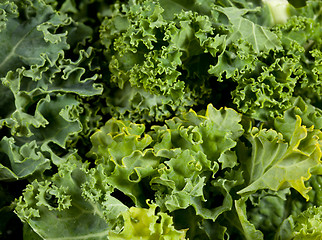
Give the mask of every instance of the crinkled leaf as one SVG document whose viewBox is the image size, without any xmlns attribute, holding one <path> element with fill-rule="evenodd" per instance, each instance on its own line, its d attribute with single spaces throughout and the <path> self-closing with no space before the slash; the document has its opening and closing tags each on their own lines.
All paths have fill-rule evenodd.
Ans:
<svg viewBox="0 0 322 240">
<path fill-rule="evenodd" d="M 123 122 L 119 120 L 111 119 L 98 131 L 92 135 L 91 139 L 93 146 L 88 156 L 96 157 L 102 163 L 110 166 L 111 171 L 107 177 L 108 182 L 119 189 L 125 194 L 131 197 L 134 202 L 138 205 L 142 204 L 145 205 L 144 193 L 139 185 L 143 179 L 152 175 L 156 172 L 156 169 L 159 164 L 161 159 L 154 154 L 148 147 L 152 141 L 152 138 L 148 135 L 143 136 L 145 128 L 143 124 L 135 124 L 128 122 Z"/>
<path fill-rule="evenodd" d="M 21 83 L 19 83 L 21 91 L 25 91 L 30 95 L 34 97 L 47 93 L 73 93 L 82 96 L 92 96 L 101 94 L 103 90 L 100 84 L 94 83 L 100 76 L 92 69 L 93 55 L 93 48 L 89 48 L 83 51 L 83 49 L 78 52 L 78 58 L 74 62 L 70 59 L 61 57 L 57 60 L 57 64 L 53 67 L 50 66 L 48 61 L 45 63 L 41 72 L 37 72 L 33 69 L 27 70 L 22 73 L 25 77 L 21 77 L 17 79 Z"/>
<path fill-rule="evenodd" d="M 136 240 L 147 240 L 158 239 L 162 240 L 181 239 L 185 239 L 186 231 L 188 230 L 176 230 L 173 226 L 173 221 L 171 217 L 166 213 L 160 212 L 156 212 L 157 204 L 149 204 L 149 209 L 138 208 L 134 207 L 131 208 L 127 211 L 122 214 L 124 219 L 124 228 L 120 233 L 110 232 L 109 239 L 114 240 L 124 240 L 130 238 Z"/>
<path fill-rule="evenodd" d="M 279 49 L 281 48 L 279 39 L 276 35 L 264 27 L 253 23 L 253 22 L 243 17 L 249 10 L 245 9 L 240 9 L 233 7 L 227 7 L 225 8 L 217 8 L 217 10 L 225 14 L 231 23 L 233 29 L 232 33 L 227 40 L 228 42 L 235 41 L 241 38 L 251 44 L 255 52 L 258 53 L 263 51 L 267 51 L 273 49 Z"/>
<path fill-rule="evenodd" d="M 168 129 L 156 128 L 157 134 L 161 139 L 154 147 L 159 155 L 170 159 L 160 166 L 159 172 L 160 176 L 152 178 L 153 188 L 158 191 L 157 196 L 157 203 L 170 211 L 187 208 L 192 205 L 195 209 L 197 214 L 207 219 L 215 220 L 219 215 L 226 211 L 231 209 L 232 203 L 232 198 L 229 192 L 235 186 L 243 182 L 236 172 L 234 180 L 227 175 L 227 179 L 216 178 L 216 174 L 219 168 L 219 159 L 227 152 L 236 145 L 235 139 L 239 137 L 243 132 L 242 127 L 237 123 L 241 120 L 239 115 L 231 109 L 222 109 L 218 110 L 209 105 L 205 114 L 205 116 L 199 115 L 192 111 L 184 114 L 182 119 L 177 118 L 167 121 Z M 218 206 L 216 203 L 216 198 L 225 199 Z M 218 192 L 212 195 L 207 192 Z M 206 183 L 211 180 L 211 185 Z M 168 149 L 174 148 L 171 152 Z M 229 174 L 234 175 L 235 173 L 229 173 Z"/>
<path fill-rule="evenodd" d="M 322 235 L 322 231 L 321 214 L 322 206 L 316 207 L 311 207 L 306 210 L 296 217 L 292 215 L 284 221 L 276 235 L 276 239 L 287 240 L 293 239 L 296 240 L 304 239 L 311 240 L 320 240 Z"/>
<path fill-rule="evenodd" d="M 310 178 L 310 169 L 320 164 L 321 152 L 320 145 L 318 141 L 321 136 L 321 132 L 301 125 L 301 119 L 297 115 L 295 125 L 288 122 L 284 122 L 285 127 L 287 124 L 291 134 L 285 143 L 282 134 L 278 133 L 274 130 L 270 130 L 253 128 L 247 137 L 252 147 L 252 152 L 250 157 L 242 156 L 240 161 L 244 165 L 245 171 L 245 176 L 248 182 L 246 187 L 237 193 L 242 194 L 256 191 L 260 189 L 270 189 L 276 191 L 288 187 L 292 187 L 308 199 L 307 193 L 310 189 L 304 185 L 304 181 Z"/>
<path fill-rule="evenodd" d="M 36 65 L 40 66 L 44 64 L 46 56 L 52 63 L 57 60 L 63 49 L 68 49 L 66 38 L 67 33 L 56 33 L 56 30 L 61 26 L 66 25 L 68 21 L 66 17 L 56 12 L 42 1 L 38 0 L 28 1 L 25 0 L 21 1 L 14 1 L 18 9 L 15 14 L 10 16 L 6 22 L 6 28 L 1 31 L 0 34 L 1 41 L 0 46 L 2 50 L 0 56 L 0 76 L 3 77 L 8 71 L 25 66 Z"/>
<path fill-rule="evenodd" d="M 41 173 L 50 168 L 50 160 L 43 155 L 39 150 L 36 141 L 27 142 L 21 146 L 15 144 L 15 139 L 11 138 L 4 137 L 0 142 L 0 150 L 1 154 L 0 167 L 0 180 L 16 180 L 24 178 L 29 177 L 37 172 Z"/>
<path fill-rule="evenodd" d="M 38 107 L 37 105 L 36 113 L 41 114 L 48 122 L 44 128 L 33 129 L 30 131 L 34 132 L 34 137 L 39 141 L 51 141 L 57 144 L 62 147 L 64 147 L 67 139 L 70 134 L 75 134 L 81 130 L 81 126 L 77 117 L 77 111 L 76 109 L 79 102 L 72 97 L 67 95 L 59 95 L 53 99 L 48 98 L 44 101 L 40 101 Z"/>
<path fill-rule="evenodd" d="M 230 172 L 226 174 L 227 179 L 220 178 L 216 179 L 216 174 L 219 168 L 219 164 L 223 164 L 223 170 L 229 170 L 238 164 L 231 149 L 237 145 L 236 140 L 242 135 L 243 130 L 240 124 L 241 116 L 232 109 L 215 109 L 211 104 L 204 115 L 199 115 L 192 110 L 181 116 L 166 121 L 166 126 L 153 126 L 148 134 L 143 134 L 145 129 L 143 124 L 134 124 L 130 122 L 111 119 L 98 131 L 91 138 L 93 146 L 88 156 L 93 157 L 98 162 L 105 164 L 109 174 L 106 180 L 132 199 L 136 205 L 144 206 L 144 196 L 153 193 L 156 197 L 156 201 L 163 211 L 167 210 L 171 212 L 193 206 L 198 214 L 208 219 L 215 220 L 218 216 L 232 207 L 232 198 L 229 191 L 235 186 L 243 182 L 240 173 Z M 215 204 L 215 199 L 207 199 L 211 197 L 224 198 L 223 204 Z M 208 196 L 207 189 L 218 190 L 218 194 Z M 211 209 L 207 209 L 208 201 L 213 202 Z M 223 162 L 223 158 L 232 159 L 227 164 Z M 141 191 L 144 185 L 145 192 Z M 211 180 L 212 184 L 206 182 Z"/>
<path fill-rule="evenodd" d="M 69 162 L 63 165 L 58 169 L 58 173 L 53 176 L 50 181 L 44 181 L 40 182 L 36 180 L 28 185 L 22 196 L 17 200 L 16 212 L 21 219 L 29 224 L 33 230 L 44 239 L 106 239 L 109 230 L 115 228 L 120 214 L 128 208 L 118 200 L 110 195 L 114 189 L 105 182 L 104 171 L 102 167 L 91 171 L 87 169 L 70 156 Z"/>
</svg>

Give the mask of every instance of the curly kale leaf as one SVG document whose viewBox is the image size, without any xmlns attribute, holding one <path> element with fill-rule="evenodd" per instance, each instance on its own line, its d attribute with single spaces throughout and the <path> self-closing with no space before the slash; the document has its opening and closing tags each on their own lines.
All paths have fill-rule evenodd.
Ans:
<svg viewBox="0 0 322 240">
<path fill-rule="evenodd" d="M 108 231 L 117 228 L 119 215 L 128 209 L 125 205 L 111 195 L 113 191 L 113 187 L 107 184 L 103 166 L 90 170 L 86 165 L 75 159 L 75 156 L 70 156 L 67 162 L 63 164 L 59 167 L 58 172 L 52 176 L 50 180 L 38 181 L 36 180 L 29 184 L 21 196 L 16 202 L 16 206 L 15 211 L 21 220 L 29 224 L 33 231 L 44 239 L 58 238 L 63 237 L 67 239 L 79 238 L 80 239 L 106 239 L 108 235 Z"/>
</svg>

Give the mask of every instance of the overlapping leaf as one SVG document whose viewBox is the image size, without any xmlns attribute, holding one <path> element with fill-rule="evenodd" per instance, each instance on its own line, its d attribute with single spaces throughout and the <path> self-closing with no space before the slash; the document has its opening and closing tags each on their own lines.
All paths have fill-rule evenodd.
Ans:
<svg viewBox="0 0 322 240">
<path fill-rule="evenodd" d="M 0 76 L 4 77 L 8 71 L 25 66 L 32 66 L 34 65 L 41 66 L 45 63 L 46 56 L 52 64 L 55 62 L 64 49 L 68 49 L 68 44 L 66 43 L 67 33 L 56 33 L 57 29 L 62 26 L 68 24 L 68 19 L 64 16 L 53 11 L 51 7 L 38 0 L 33 1 L 15 1 L 11 3 L 8 1 L 1 6 L 4 12 L 8 5 L 8 9 L 16 9 L 8 13 L 10 14 L 5 23 L 5 27 L 0 33 L 1 41 L 0 46 L 2 50 L 0 57 Z M 23 19 L 27 20 L 22 24 Z"/>
<path fill-rule="evenodd" d="M 64 164 L 58 169 L 58 173 L 53 176 L 51 180 L 41 181 L 36 180 L 29 185 L 17 202 L 16 212 L 21 219 L 29 224 L 33 231 L 43 238 L 48 239 L 64 238 L 65 239 L 106 239 L 108 235 L 108 231 L 116 227 L 118 216 L 128 208 L 118 200 L 110 195 L 113 189 L 106 181 L 103 168 L 99 167 L 94 170 L 88 170 L 87 167 L 76 160 L 71 156 L 68 163 Z"/>
<path fill-rule="evenodd" d="M 244 131 L 240 124 L 241 116 L 231 109 L 222 109 L 218 110 L 209 105 L 204 116 L 196 114 L 193 110 L 179 117 L 166 121 L 166 126 L 153 126 L 152 130 L 145 136 L 144 131 L 144 125 L 131 123 L 127 121 L 111 120 L 91 137 L 93 147 L 88 155 L 97 159 L 96 161 L 105 164 L 108 171 L 107 181 L 132 199 L 135 205 L 143 205 L 145 196 L 152 196 L 162 211 L 173 211 L 193 206 L 198 215 L 214 220 L 221 214 L 232 208 L 232 198 L 229 190 L 243 182 L 240 174 L 238 178 L 232 179 L 236 173 L 230 171 L 237 165 L 236 155 L 230 150 L 236 146 L 236 141 Z M 208 199 L 210 196 L 208 191 L 214 191 L 218 188 L 218 193 L 211 197 L 224 198 L 223 204 L 216 205 L 214 199 Z M 221 168 L 225 172 L 226 180 L 222 177 L 216 177 L 216 173 Z M 208 201 L 213 203 L 214 207 L 208 209 Z"/>
<path fill-rule="evenodd" d="M 285 142 L 282 135 L 272 130 L 261 129 L 253 128 L 249 134 L 248 139 L 252 145 L 252 152 L 251 156 L 247 161 L 245 158 L 240 161 L 245 164 L 246 176 L 248 180 L 248 186 L 238 192 L 243 195 L 248 192 L 253 192 L 260 189 L 271 189 L 276 191 L 282 188 L 291 187 L 295 189 L 308 199 L 307 192 L 310 190 L 304 186 L 304 181 L 310 178 L 310 169 L 320 164 L 321 152 L 319 140 L 322 136 L 320 131 L 315 131 L 312 129 L 308 129 L 304 126 L 301 126 L 301 120 L 298 116 L 294 125 L 290 123 L 285 123 L 291 131 L 289 142 Z"/>
<path fill-rule="evenodd" d="M 13 208 L 24 224 L 23 239 L 160 239 L 271 239 L 314 238 L 319 236 L 321 191 L 321 96 L 321 0 L 305 0 L 299 7 L 295 1 L 290 1 L 287 20 L 276 25 L 266 1 L 226 0 L 217 1 L 205 0 L 135 0 L 123 1 L 85 0 L 32 0 L 14 1 L 0 0 L 0 79 L 0 196 L 0 239 L 15 234 L 12 230 Z M 215 109 L 210 103 L 217 107 L 228 106 L 240 111 L 243 115 L 230 108 Z M 187 110 L 193 106 L 202 112 Z M 27 184 L 23 194 L 19 192 Z M 10 205 L 15 197 L 19 198 Z"/>
</svg>

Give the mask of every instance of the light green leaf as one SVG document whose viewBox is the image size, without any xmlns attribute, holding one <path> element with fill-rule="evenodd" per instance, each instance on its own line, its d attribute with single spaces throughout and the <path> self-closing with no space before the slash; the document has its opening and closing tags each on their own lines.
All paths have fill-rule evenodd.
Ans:
<svg viewBox="0 0 322 240">
<path fill-rule="evenodd" d="M 301 239 L 310 240 L 322 240 L 322 224 L 321 220 L 322 214 L 322 206 L 313 206 L 315 207 L 310 207 L 297 216 L 290 215 L 281 225 L 281 227 L 277 233 L 275 239 L 286 240 L 303 240 Z"/>
<path fill-rule="evenodd" d="M 248 221 L 246 211 L 246 204 L 247 198 L 243 197 L 238 200 L 235 201 L 235 206 L 237 214 L 243 230 L 242 235 L 248 240 L 262 240 L 264 239 L 264 235 L 258 230 L 256 230 L 255 226 L 250 222 Z"/>
<path fill-rule="evenodd" d="M 321 154 L 321 150 L 319 140 L 322 136 L 320 131 L 316 131 L 312 128 L 307 129 L 306 127 L 301 125 L 301 118 L 297 115 L 295 124 L 289 123 L 289 128 L 292 132 L 289 142 L 285 142 L 283 135 L 272 130 L 253 128 L 247 137 L 252 147 L 252 152 L 250 157 L 244 156 L 240 156 L 240 161 L 244 166 L 245 172 L 245 176 L 248 182 L 246 187 L 238 192 L 241 195 L 254 192 L 260 189 L 270 189 L 276 191 L 284 188 L 291 187 L 295 189 L 304 197 L 308 199 L 307 193 L 310 189 L 304 185 L 304 181 L 309 179 L 311 175 L 310 169 L 320 164 Z"/>
<path fill-rule="evenodd" d="M 173 221 L 171 217 L 166 213 L 162 212 L 156 212 L 157 204 L 149 204 L 149 209 L 133 207 L 128 210 L 122 214 L 124 219 L 124 228 L 120 233 L 112 232 L 109 233 L 109 240 L 124 240 L 128 239 L 139 240 L 151 240 L 155 239 L 164 240 L 170 240 L 175 239 L 182 240 L 186 239 L 185 237 L 187 229 L 180 230 L 176 230 L 173 225 Z"/>
</svg>

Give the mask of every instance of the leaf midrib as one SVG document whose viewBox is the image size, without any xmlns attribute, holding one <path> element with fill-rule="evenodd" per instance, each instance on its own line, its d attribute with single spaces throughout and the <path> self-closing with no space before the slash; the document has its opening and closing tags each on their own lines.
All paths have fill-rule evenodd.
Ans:
<svg viewBox="0 0 322 240">
<path fill-rule="evenodd" d="M 0 65 L 0 70 L 15 54 L 16 50 L 19 46 L 27 37 L 33 30 L 35 27 L 32 28 L 32 29 L 22 36 L 22 37 L 15 45 L 11 50 L 4 60 Z"/>
</svg>

